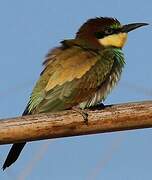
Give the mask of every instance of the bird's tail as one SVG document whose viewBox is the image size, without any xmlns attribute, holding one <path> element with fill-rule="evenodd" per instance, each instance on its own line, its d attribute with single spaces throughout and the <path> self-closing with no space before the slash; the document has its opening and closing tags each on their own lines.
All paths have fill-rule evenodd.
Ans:
<svg viewBox="0 0 152 180">
<path fill-rule="evenodd" d="M 15 162 L 18 158 L 20 154 L 26 143 L 27 142 L 22 142 L 24 143 L 19 143 L 13 144 L 10 150 L 4 163 L 2 169 L 4 170 Z M 30 114 L 28 111 L 28 104 L 25 110 L 22 115 L 24 116 Z"/>
<path fill-rule="evenodd" d="M 27 142 L 23 143 L 19 143 L 13 144 L 13 145 L 10 150 L 6 159 L 2 168 L 3 168 L 4 171 L 5 169 L 6 168 L 8 167 L 15 162 L 19 156 L 22 150 L 26 143 Z"/>
</svg>

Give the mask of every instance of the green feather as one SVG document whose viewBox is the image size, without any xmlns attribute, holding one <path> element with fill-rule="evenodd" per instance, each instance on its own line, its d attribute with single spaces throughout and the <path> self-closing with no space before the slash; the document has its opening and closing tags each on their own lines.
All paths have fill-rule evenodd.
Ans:
<svg viewBox="0 0 152 180">
<path fill-rule="evenodd" d="M 100 86 L 96 92 L 86 101 L 80 104 L 80 108 L 85 109 L 83 108 L 88 108 L 96 105 L 100 103 L 105 100 L 107 96 L 111 91 L 117 84 L 120 79 L 123 68 L 125 64 L 125 60 L 124 55 L 121 49 L 117 48 L 110 48 L 109 51 L 114 54 L 113 59 L 114 57 L 114 61 L 111 69 L 105 80 L 100 85 Z M 104 58 L 106 57 L 106 53 L 103 50 L 102 54 L 105 54 L 104 57 Z M 98 75 L 99 77 L 101 72 L 102 74 L 102 69 L 101 71 L 98 71 Z"/>
<path fill-rule="evenodd" d="M 33 113 L 50 112 L 65 110 L 77 105 L 80 105 L 81 108 L 86 108 L 97 104 L 106 98 L 106 97 L 111 90 L 117 83 L 120 78 L 121 72 L 123 67 L 125 63 L 123 54 L 121 49 L 115 48 L 107 48 L 103 50 L 95 51 L 90 49 L 85 51 L 82 44 L 78 46 L 72 45 L 68 48 L 63 50 L 60 48 L 62 52 L 58 53 L 57 57 L 62 57 L 62 59 L 71 58 L 71 62 L 75 56 L 79 58 L 79 54 L 86 52 L 86 59 L 91 57 L 96 59 L 97 61 L 94 66 L 91 67 L 89 71 L 85 73 L 82 77 L 78 79 L 76 78 L 70 81 L 68 81 L 61 85 L 58 85 L 48 91 L 45 91 L 45 88 L 51 76 L 56 78 L 52 81 L 56 81 L 59 75 L 57 74 L 58 70 L 58 66 L 60 65 L 56 60 L 55 56 L 50 55 L 52 59 L 46 63 L 46 66 L 37 83 L 32 93 L 30 100 L 28 104 L 28 109 L 29 113 Z"/>
</svg>

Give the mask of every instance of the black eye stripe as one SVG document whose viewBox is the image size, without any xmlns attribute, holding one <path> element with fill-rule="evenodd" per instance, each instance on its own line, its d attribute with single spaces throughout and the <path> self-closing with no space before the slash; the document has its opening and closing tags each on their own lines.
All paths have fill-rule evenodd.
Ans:
<svg viewBox="0 0 152 180">
<path fill-rule="evenodd" d="M 108 28 L 109 29 L 105 29 L 103 32 L 103 29 L 100 33 L 100 31 L 95 33 L 95 37 L 98 39 L 104 38 L 106 36 L 114 34 L 118 34 L 120 31 L 120 29 L 116 29 Z"/>
<path fill-rule="evenodd" d="M 104 38 L 105 36 L 104 32 L 95 32 L 95 37 L 98 39 Z"/>
<path fill-rule="evenodd" d="M 120 29 L 119 29 L 108 28 L 104 30 L 105 37 L 107 35 L 115 34 L 118 34 L 120 31 Z"/>
</svg>

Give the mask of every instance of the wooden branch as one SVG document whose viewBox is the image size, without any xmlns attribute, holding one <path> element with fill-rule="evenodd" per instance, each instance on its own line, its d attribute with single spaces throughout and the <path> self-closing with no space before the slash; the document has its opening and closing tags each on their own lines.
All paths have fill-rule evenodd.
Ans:
<svg viewBox="0 0 152 180">
<path fill-rule="evenodd" d="M 116 105 L 108 106 L 103 110 L 88 111 L 88 126 L 84 121 L 82 117 L 78 112 L 72 111 L 67 111 L 56 113 L 43 114 L 27 116 L 7 119 L 0 120 L 0 144 L 6 144 L 27 141 L 31 141 L 44 139 L 64 137 L 82 135 L 101 133 L 108 132 L 121 131 L 135 129 L 144 128 L 148 128 L 152 127 L 152 101 L 147 101 L 145 102 L 131 103 Z"/>
</svg>

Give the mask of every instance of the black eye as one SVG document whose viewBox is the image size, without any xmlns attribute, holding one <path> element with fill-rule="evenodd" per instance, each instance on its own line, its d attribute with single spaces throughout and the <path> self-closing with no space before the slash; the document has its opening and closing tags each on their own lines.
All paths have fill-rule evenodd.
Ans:
<svg viewBox="0 0 152 180">
<path fill-rule="evenodd" d="M 113 33 L 113 29 L 109 28 L 107 29 L 106 29 L 104 33 L 107 35 L 109 35 Z"/>
</svg>

